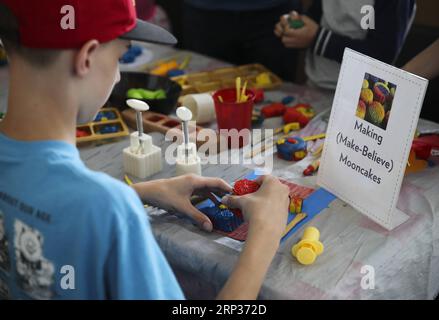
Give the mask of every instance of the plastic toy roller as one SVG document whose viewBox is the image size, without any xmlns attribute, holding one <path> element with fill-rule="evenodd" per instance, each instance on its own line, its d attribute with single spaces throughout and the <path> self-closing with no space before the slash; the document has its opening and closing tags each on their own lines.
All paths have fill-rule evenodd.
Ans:
<svg viewBox="0 0 439 320">
<path fill-rule="evenodd" d="M 318 229 L 314 227 L 307 227 L 304 232 L 302 239 L 300 242 L 293 246 L 291 252 L 294 257 L 296 257 L 299 262 L 304 265 L 308 265 L 313 264 L 318 255 L 324 252 L 324 245 L 319 241 L 320 233 Z"/>
</svg>

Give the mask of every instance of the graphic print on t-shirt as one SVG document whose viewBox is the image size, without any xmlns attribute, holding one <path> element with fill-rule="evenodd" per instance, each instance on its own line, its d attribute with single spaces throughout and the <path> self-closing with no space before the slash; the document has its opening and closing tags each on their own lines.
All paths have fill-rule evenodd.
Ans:
<svg viewBox="0 0 439 320">
<path fill-rule="evenodd" d="M 22 290 L 31 297 L 37 299 L 49 299 L 53 297 L 54 269 L 53 264 L 44 257 L 43 248 L 44 236 L 37 230 L 32 228 L 19 220 L 15 220 L 14 227 L 15 234 L 14 239 L 14 244 L 16 259 L 17 283 Z"/>
<path fill-rule="evenodd" d="M 6 227 L 4 221 L 4 216 L 2 211 L 0 209 L 0 270 L 2 270 L 5 272 L 9 272 L 10 270 L 10 256 L 9 252 L 8 241 L 6 233 Z"/>
<path fill-rule="evenodd" d="M 11 298 L 10 295 L 8 286 L 5 280 L 0 277 L 0 300 L 7 300 Z"/>
</svg>

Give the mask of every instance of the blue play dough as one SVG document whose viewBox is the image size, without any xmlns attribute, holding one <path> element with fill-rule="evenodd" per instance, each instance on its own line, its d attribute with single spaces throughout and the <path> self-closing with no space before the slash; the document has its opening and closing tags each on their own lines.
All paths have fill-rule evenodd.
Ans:
<svg viewBox="0 0 439 320">
<path fill-rule="evenodd" d="M 186 74 L 185 73 L 185 71 L 180 69 L 172 69 L 174 70 L 170 70 L 167 74 L 168 77 L 174 77 L 182 75 Z"/>
<path fill-rule="evenodd" d="M 117 118 L 116 114 L 113 112 L 106 112 L 103 111 L 99 112 L 94 120 L 94 122 L 100 122 L 104 116 L 106 118 L 109 120 L 113 120 Z"/>
<path fill-rule="evenodd" d="M 129 52 L 128 52 L 124 54 L 120 60 L 120 62 L 125 64 L 134 62 L 135 58 L 136 58 L 135 55 L 134 55 Z"/>
<path fill-rule="evenodd" d="M 302 212 L 306 213 L 308 216 L 299 223 L 282 238 L 281 242 L 283 242 L 287 239 L 306 223 L 307 223 L 329 206 L 332 201 L 336 199 L 334 195 L 322 188 L 319 188 L 311 194 L 303 201 L 302 208 Z M 208 199 L 197 205 L 197 208 L 208 215 L 206 211 L 214 213 L 218 210 L 210 199 Z M 253 172 L 244 178 L 251 180 L 255 180 L 258 176 Z M 294 220 L 295 214 L 288 213 L 288 223 Z"/>
<path fill-rule="evenodd" d="M 285 105 L 289 104 L 295 100 L 296 99 L 292 96 L 287 96 L 283 98 L 281 102 L 283 102 L 281 103 Z"/>
<path fill-rule="evenodd" d="M 137 57 L 138 56 L 142 54 L 142 48 L 140 46 L 136 46 L 134 45 L 130 47 L 129 51 Z"/>
<path fill-rule="evenodd" d="M 219 230 L 225 232 L 230 232 L 234 231 L 237 227 L 243 223 L 243 220 L 235 216 L 231 211 L 226 209 L 222 210 L 215 206 L 206 207 L 200 210 L 207 215 L 212 222 L 214 229 Z"/>
<path fill-rule="evenodd" d="M 116 125 L 107 125 L 102 127 L 101 127 L 99 131 L 100 134 L 104 134 L 115 133 L 119 132 L 119 127 Z"/>
<path fill-rule="evenodd" d="M 137 57 L 142 54 L 142 47 L 138 46 L 131 46 L 129 50 L 121 57 L 120 62 L 124 64 L 130 63 L 134 62 Z"/>
<path fill-rule="evenodd" d="M 276 144 L 278 155 L 283 159 L 288 161 L 292 161 L 294 160 L 293 155 L 296 151 L 305 150 L 306 148 L 306 142 L 300 137 L 291 137 L 297 141 L 297 143 L 292 143 L 287 140 L 289 139 L 285 139 L 285 143 L 281 144 Z"/>
</svg>

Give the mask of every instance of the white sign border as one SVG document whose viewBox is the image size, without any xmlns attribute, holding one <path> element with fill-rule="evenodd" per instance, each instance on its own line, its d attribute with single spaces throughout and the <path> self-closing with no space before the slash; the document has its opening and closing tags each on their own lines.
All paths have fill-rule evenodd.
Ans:
<svg viewBox="0 0 439 320">
<path fill-rule="evenodd" d="M 417 107 L 413 108 L 410 124 L 410 130 L 407 131 L 406 141 L 403 152 L 405 161 L 402 161 L 398 170 L 397 181 L 393 189 L 393 194 L 389 210 L 386 214 L 387 220 L 385 220 L 361 205 L 352 201 L 345 195 L 340 193 L 329 185 L 324 179 L 326 166 L 322 165 L 319 169 L 317 180 L 317 184 L 328 190 L 342 200 L 355 208 L 382 226 L 389 230 L 393 229 L 400 223 L 404 222 L 407 219 L 403 218 L 399 219 L 399 223 L 396 224 L 395 214 L 403 213 L 397 209 L 396 206 L 403 179 L 411 145 L 411 141 L 414 136 L 422 105 L 423 100 L 426 92 L 421 84 L 401 75 L 403 71 L 393 66 L 388 65 L 383 62 L 372 58 L 348 48 L 344 50 L 343 62 L 352 59 L 358 62 L 363 63 L 380 70 L 384 73 L 391 74 L 396 77 L 414 84 L 418 87 L 416 102 Z M 333 125 L 334 120 L 330 117 L 328 124 L 327 133 L 323 150 L 321 164 L 325 163 L 326 151 L 332 142 L 330 138 L 336 131 Z M 338 82 L 333 104 L 333 109 L 339 102 L 342 90 L 338 88 L 343 84 L 344 72 L 348 64 L 342 63 Z M 412 74 L 408 73 L 412 77 L 418 78 L 428 84 L 427 80 Z M 393 69 L 399 72 L 392 72 L 388 69 Z"/>
</svg>

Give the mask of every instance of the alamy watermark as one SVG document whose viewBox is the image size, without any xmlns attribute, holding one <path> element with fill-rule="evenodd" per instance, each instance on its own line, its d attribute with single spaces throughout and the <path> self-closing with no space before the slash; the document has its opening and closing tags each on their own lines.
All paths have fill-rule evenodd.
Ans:
<svg viewBox="0 0 439 320">
<path fill-rule="evenodd" d="M 60 26 L 62 30 L 72 30 L 76 29 L 75 8 L 71 5 L 65 5 L 60 8 L 60 13 L 62 16 L 60 22 Z"/>
<path fill-rule="evenodd" d="M 189 141 L 199 144 L 198 155 L 200 156 L 202 165 L 210 164 L 215 165 L 239 165 L 252 166 L 262 174 L 270 174 L 273 169 L 273 160 L 274 156 L 272 150 L 276 143 L 277 139 L 273 129 L 241 129 L 243 130 L 232 129 L 228 130 L 222 129 L 218 131 L 206 128 L 198 131 L 192 130 L 189 136 Z M 183 143 L 182 131 L 178 129 L 171 129 L 166 132 L 165 141 L 173 141 L 165 150 L 165 161 L 170 165 L 174 165 L 177 160 L 177 149 L 179 145 Z M 195 129 L 195 122 L 191 121 L 188 126 Z"/>
<path fill-rule="evenodd" d="M 75 285 L 75 269 L 73 266 L 69 265 L 63 265 L 60 270 L 60 274 L 64 275 L 60 277 L 60 285 L 61 289 L 66 290 L 75 290 L 76 286 Z"/>
<path fill-rule="evenodd" d="M 375 13 L 374 6 L 370 5 L 363 5 L 361 8 L 361 14 L 363 14 L 363 16 L 360 22 L 361 28 L 365 30 L 371 29 L 375 30 Z"/>
<path fill-rule="evenodd" d="M 360 285 L 363 290 L 371 290 L 375 289 L 375 270 L 373 266 L 369 265 L 363 265 L 360 270 L 360 273 L 363 274 Z"/>
</svg>

